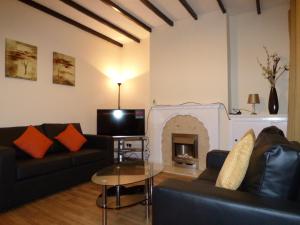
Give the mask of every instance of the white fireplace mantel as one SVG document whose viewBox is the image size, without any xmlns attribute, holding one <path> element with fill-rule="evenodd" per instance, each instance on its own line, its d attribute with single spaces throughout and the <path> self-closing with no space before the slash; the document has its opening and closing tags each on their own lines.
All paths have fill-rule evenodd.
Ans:
<svg viewBox="0 0 300 225">
<path fill-rule="evenodd" d="M 220 145 L 220 112 L 223 107 L 221 104 L 207 104 L 203 105 L 197 104 L 185 104 L 187 105 L 153 106 L 149 118 L 149 133 L 150 160 L 154 162 L 162 163 L 162 153 L 161 149 L 163 128 L 170 119 L 178 115 L 188 115 L 192 116 L 196 118 L 203 123 L 208 132 L 209 138 L 209 150 L 214 149 L 219 149 Z"/>
</svg>

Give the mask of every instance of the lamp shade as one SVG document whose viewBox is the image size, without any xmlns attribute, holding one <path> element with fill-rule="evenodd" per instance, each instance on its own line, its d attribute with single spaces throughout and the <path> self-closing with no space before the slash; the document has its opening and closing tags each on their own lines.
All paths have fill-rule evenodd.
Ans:
<svg viewBox="0 0 300 225">
<path fill-rule="evenodd" d="M 248 99 L 248 104 L 259 104 L 260 103 L 259 94 L 249 94 Z"/>
</svg>

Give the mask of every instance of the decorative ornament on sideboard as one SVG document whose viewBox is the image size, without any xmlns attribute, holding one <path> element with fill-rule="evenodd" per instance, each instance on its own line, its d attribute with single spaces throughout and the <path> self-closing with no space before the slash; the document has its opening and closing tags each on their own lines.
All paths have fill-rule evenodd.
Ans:
<svg viewBox="0 0 300 225">
<path fill-rule="evenodd" d="M 247 103 L 250 104 L 252 104 L 252 108 L 251 115 L 255 115 L 257 114 L 255 108 L 255 104 L 259 104 L 260 102 L 259 94 L 250 94 L 248 95 L 248 99 Z"/>
<path fill-rule="evenodd" d="M 276 88 L 276 83 L 279 78 L 287 71 L 289 70 L 288 66 L 287 64 L 281 65 L 279 65 L 281 58 L 277 53 L 274 53 L 270 54 L 267 48 L 265 46 L 263 47 L 266 53 L 267 57 L 266 64 L 264 65 L 257 59 L 258 62 L 262 70 L 262 74 L 269 82 L 271 86 L 269 97 L 268 107 L 270 115 L 271 114 L 277 114 L 279 109 L 279 105 L 277 93 Z"/>
</svg>

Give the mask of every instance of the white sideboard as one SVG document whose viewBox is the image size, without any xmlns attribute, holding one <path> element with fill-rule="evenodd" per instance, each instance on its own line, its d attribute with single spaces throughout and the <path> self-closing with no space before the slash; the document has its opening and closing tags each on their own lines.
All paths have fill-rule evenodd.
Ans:
<svg viewBox="0 0 300 225">
<path fill-rule="evenodd" d="M 236 142 L 244 135 L 246 131 L 252 128 L 257 136 L 262 129 L 269 126 L 276 126 L 282 130 L 285 134 L 286 136 L 287 128 L 287 115 L 231 115 L 230 126 L 229 144 L 228 148 L 231 149 Z"/>
</svg>

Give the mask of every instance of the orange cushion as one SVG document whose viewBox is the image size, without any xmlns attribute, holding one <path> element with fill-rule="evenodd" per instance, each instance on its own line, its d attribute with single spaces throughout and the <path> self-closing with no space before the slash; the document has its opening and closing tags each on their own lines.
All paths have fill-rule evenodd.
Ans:
<svg viewBox="0 0 300 225">
<path fill-rule="evenodd" d="M 71 151 L 74 152 L 79 151 L 83 144 L 87 141 L 85 137 L 71 124 L 68 124 L 68 125 L 64 131 L 62 132 L 57 136 L 55 138 L 67 148 Z"/>
<path fill-rule="evenodd" d="M 14 141 L 14 144 L 20 149 L 30 155 L 34 158 L 43 158 L 47 151 L 53 143 L 53 142 L 36 128 L 32 126 L 28 126 L 25 132 L 18 138 Z"/>
</svg>

